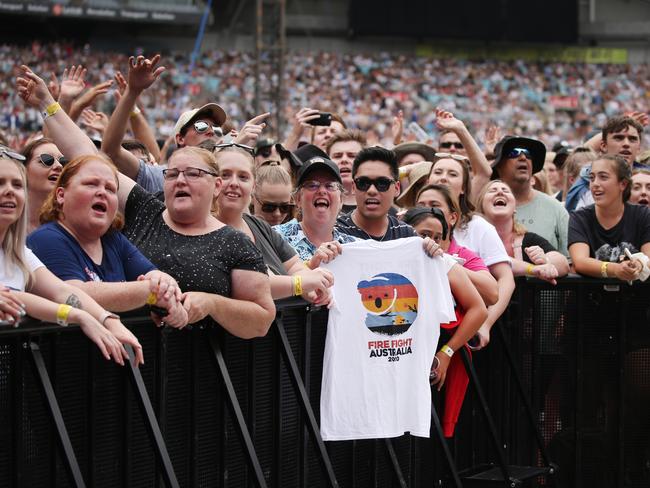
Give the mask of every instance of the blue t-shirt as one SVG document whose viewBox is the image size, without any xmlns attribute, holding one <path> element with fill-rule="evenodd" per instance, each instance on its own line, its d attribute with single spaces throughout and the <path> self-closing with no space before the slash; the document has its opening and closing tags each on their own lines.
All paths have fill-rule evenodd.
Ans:
<svg viewBox="0 0 650 488">
<path fill-rule="evenodd" d="M 97 264 L 89 257 L 76 240 L 69 232 L 56 222 L 51 222 L 43 225 L 30 234 L 27 240 L 28 246 L 51 272 L 62 280 L 98 281 L 109 282 L 135 281 L 139 275 L 145 274 L 157 268 L 131 243 L 121 233 L 113 231 L 102 236 L 101 240 L 103 252 L 102 263 Z"/>
</svg>

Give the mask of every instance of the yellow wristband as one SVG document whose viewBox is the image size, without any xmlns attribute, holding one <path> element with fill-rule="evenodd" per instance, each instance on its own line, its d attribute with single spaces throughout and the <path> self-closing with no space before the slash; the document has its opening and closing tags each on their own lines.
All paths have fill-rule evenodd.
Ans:
<svg viewBox="0 0 650 488">
<path fill-rule="evenodd" d="M 454 353 L 453 349 L 446 344 L 441 347 L 440 351 L 447 355 L 447 356 L 451 358 L 452 357 Z"/>
<path fill-rule="evenodd" d="M 601 265 L 600 272 L 601 270 L 601 275 L 603 278 L 607 278 L 608 276 L 607 270 L 610 263 L 608 262 L 602 262 Z"/>
<path fill-rule="evenodd" d="M 141 114 L 141 110 L 136 106 L 130 113 L 130 116 L 131 118 L 137 116 L 137 115 Z"/>
<path fill-rule="evenodd" d="M 157 294 L 153 292 L 150 292 L 146 301 L 146 304 L 149 305 L 155 305 L 157 302 Z"/>
<path fill-rule="evenodd" d="M 46 118 L 52 116 L 58 112 L 61 108 L 60 104 L 58 102 L 54 102 L 48 106 L 42 113 L 43 117 Z"/>
<path fill-rule="evenodd" d="M 68 319 L 69 313 L 72 308 L 70 305 L 64 304 L 60 304 L 57 311 L 56 320 L 57 324 L 64 327 L 68 325 Z"/>
<path fill-rule="evenodd" d="M 303 294 L 302 285 L 302 280 L 301 276 L 297 275 L 292 276 L 293 284 L 293 295 L 295 296 L 299 296 Z"/>
<path fill-rule="evenodd" d="M 528 265 L 525 272 L 526 275 L 531 276 L 533 275 L 532 270 L 533 272 L 534 266 L 533 264 L 528 264 Z"/>
<path fill-rule="evenodd" d="M 303 261 L 305 266 L 310 269 L 311 269 L 310 266 L 310 260 L 305 260 Z"/>
</svg>

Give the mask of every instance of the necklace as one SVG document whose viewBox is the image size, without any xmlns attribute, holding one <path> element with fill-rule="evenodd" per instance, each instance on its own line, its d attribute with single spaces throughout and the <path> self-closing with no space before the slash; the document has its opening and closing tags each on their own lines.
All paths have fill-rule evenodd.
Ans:
<svg viewBox="0 0 650 488">
<path fill-rule="evenodd" d="M 371 235 L 355 222 L 354 217 L 354 211 L 351 215 L 350 213 L 350 218 L 353 224 L 366 235 L 369 239 L 378 241 L 379 242 L 383 242 L 388 232 L 390 225 L 390 221 L 388 222 L 387 227 L 385 232 L 382 236 L 381 239 L 377 239 Z"/>
</svg>

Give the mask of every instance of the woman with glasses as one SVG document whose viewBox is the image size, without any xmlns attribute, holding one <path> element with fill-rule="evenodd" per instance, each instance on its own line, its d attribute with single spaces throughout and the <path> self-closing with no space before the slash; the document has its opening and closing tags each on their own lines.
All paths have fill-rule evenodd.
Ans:
<svg viewBox="0 0 650 488">
<path fill-rule="evenodd" d="M 560 253 L 544 238 L 534 233 L 529 232 L 520 224 L 515 221 L 516 201 L 509 186 L 501 180 L 493 180 L 481 192 L 478 199 L 478 210 L 496 229 L 512 262 L 512 268 L 514 276 L 533 276 L 556 285 L 556 279 L 569 273 L 569 265 L 567 259 Z"/>
<path fill-rule="evenodd" d="M 305 162 L 298 176 L 297 187 L 294 196 L 298 210 L 298 218 L 274 228 L 296 251 L 301 259 L 307 263 L 310 268 L 314 269 L 322 262 L 328 262 L 341 252 L 341 244 L 356 241 L 354 237 L 342 233 L 335 229 L 337 217 L 342 207 L 342 194 L 343 188 L 339 168 L 335 163 L 325 158 L 315 157 Z"/>
<path fill-rule="evenodd" d="M 278 163 L 273 161 L 268 164 L 263 165 L 256 170 L 256 178 L 255 189 L 253 195 L 253 207 L 255 216 L 263 219 L 271 226 L 278 225 L 292 219 L 295 206 L 292 201 L 292 191 L 293 189 L 290 174 Z"/>
<path fill-rule="evenodd" d="M 98 346 L 104 357 L 123 365 L 128 356 L 121 343 L 134 346 L 137 365 L 143 362 L 142 348 L 136 338 L 123 325 L 116 315 L 108 312 L 84 292 L 52 274 L 25 244 L 27 221 L 26 205 L 28 198 L 26 187 L 26 173 L 23 156 L 0 145 L 0 240 L 2 244 L 0 260 L 4 263 L 0 268 L 0 319 L 2 325 L 11 324 L 16 327 L 25 315 L 44 321 L 56 323 L 63 326 L 73 323 L 80 325 L 82 331 Z"/>
<path fill-rule="evenodd" d="M 172 155 L 164 175 L 164 204 L 123 174 L 118 174 L 119 186 L 114 182 L 119 209 L 125 216 L 124 234 L 160 269 L 175 277 L 183 291 L 181 302 L 190 324 L 208 318 L 214 320 L 234 335 L 244 338 L 265 335 L 275 315 L 275 307 L 270 292 L 266 268 L 258 251 L 246 237 L 220 221 L 211 214 L 214 200 L 222 185 L 214 158 L 210 152 L 198 148 L 188 147 L 177 151 Z M 44 81 L 24 65 L 21 74 L 17 79 L 17 92 L 25 102 L 45 114 L 44 123 L 49 133 L 66 156 L 72 159 L 87 154 L 97 158 L 97 150 L 92 142 L 67 115 L 53 99 Z M 111 196 L 111 209 L 113 192 L 105 188 L 97 193 L 97 197 Z M 155 66 L 148 60 L 139 68 L 151 71 Z M 97 172 L 96 178 L 103 176 L 105 172 Z M 97 207 L 92 211 L 101 212 L 103 208 Z M 163 319 L 168 322 L 170 314 Z"/>
<path fill-rule="evenodd" d="M 30 142 L 22 149 L 21 153 L 25 158 L 25 162 L 28 185 L 29 208 L 28 233 L 30 233 L 40 225 L 39 219 L 40 209 L 46 198 L 55 186 L 58 177 L 62 170 L 66 160 L 58 148 L 51 139 L 42 138 Z"/>
<path fill-rule="evenodd" d="M 332 283 L 332 275 L 324 269 L 309 270 L 299 258 L 293 248 L 285 242 L 279 234 L 273 230 L 265 220 L 247 213 L 253 195 L 256 190 L 256 176 L 254 172 L 254 159 L 250 151 L 232 143 L 218 146 L 215 156 L 223 186 L 217 198 L 215 214 L 219 220 L 242 232 L 249 237 L 260 251 L 270 272 L 271 291 L 274 299 L 290 297 L 297 294 L 317 304 L 323 304 L 329 301 L 329 288 Z"/>
</svg>

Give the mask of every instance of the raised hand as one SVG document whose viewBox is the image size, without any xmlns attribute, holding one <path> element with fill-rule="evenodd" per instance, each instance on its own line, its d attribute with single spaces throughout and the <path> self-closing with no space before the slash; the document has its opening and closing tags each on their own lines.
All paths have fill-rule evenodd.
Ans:
<svg viewBox="0 0 650 488">
<path fill-rule="evenodd" d="M 108 80 L 93 86 L 77 98 L 74 103 L 78 108 L 82 110 L 92 105 L 98 97 L 107 93 L 113 84 L 113 80 Z"/>
<path fill-rule="evenodd" d="M 165 67 L 161 66 L 157 66 L 160 60 L 161 56 L 157 54 L 150 59 L 145 58 L 144 56 L 130 57 L 129 60 L 128 83 L 128 87 L 138 93 L 139 93 L 151 86 L 165 70 Z"/>
<path fill-rule="evenodd" d="M 126 79 L 120 71 L 117 71 L 114 76 L 114 79 L 117 85 L 117 89 L 120 94 L 123 94 L 126 89 L 127 85 L 127 83 Z"/>
<path fill-rule="evenodd" d="M 319 118 L 319 110 L 303 107 L 295 114 L 294 123 L 294 128 L 299 128 L 300 131 L 305 128 L 309 128 L 314 127 L 308 123 L 310 121 Z"/>
<path fill-rule="evenodd" d="M 86 107 L 81 114 L 82 121 L 86 127 L 90 128 L 103 135 L 109 122 L 109 117 L 105 113 L 101 112 L 96 112 Z"/>
<path fill-rule="evenodd" d="M 255 117 L 246 122 L 240 131 L 235 141 L 238 143 L 253 146 L 261 134 L 266 125 L 264 121 L 270 114 L 270 112 L 266 112 Z"/>
<path fill-rule="evenodd" d="M 69 68 L 65 68 L 60 86 L 60 94 L 59 99 L 71 102 L 79 96 L 85 87 L 85 81 L 84 81 L 87 71 L 82 65 L 76 66 L 73 65 Z"/>
<path fill-rule="evenodd" d="M 39 110 L 43 111 L 55 101 L 48 89 L 43 79 L 38 76 L 26 65 L 22 65 L 21 68 L 22 73 L 16 78 L 16 86 L 19 96 L 26 104 Z"/>
<path fill-rule="evenodd" d="M 486 127 L 485 132 L 484 140 L 485 150 L 487 154 L 493 154 L 495 146 L 501 138 L 500 128 L 495 124 L 491 124 Z"/>
<path fill-rule="evenodd" d="M 638 122 L 644 127 L 648 126 L 650 123 L 650 118 L 647 113 L 639 111 L 634 111 L 630 112 L 626 112 L 624 115 L 628 116 L 632 118 Z"/>
<path fill-rule="evenodd" d="M 51 71 L 53 72 L 50 72 L 50 80 L 47 85 L 50 92 L 55 100 L 59 98 L 60 92 L 60 84 L 57 77 L 55 72 Z"/>
<path fill-rule="evenodd" d="M 455 132 L 462 131 L 465 127 L 464 123 L 460 120 L 454 117 L 454 116 L 451 112 L 438 108 L 437 107 L 435 111 L 436 117 L 436 125 L 439 130 L 449 130 Z"/>
<path fill-rule="evenodd" d="M 393 144 L 396 145 L 400 144 L 402 140 L 403 134 L 404 123 L 403 118 L 403 111 L 399 110 L 397 115 L 393 118 L 391 126 L 391 132 Z"/>
</svg>

